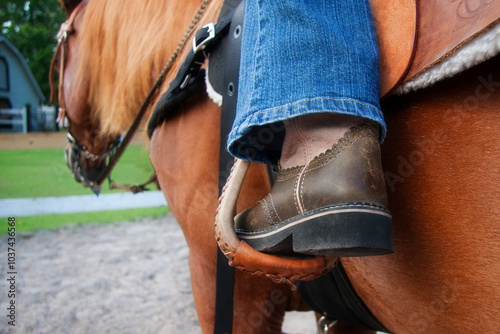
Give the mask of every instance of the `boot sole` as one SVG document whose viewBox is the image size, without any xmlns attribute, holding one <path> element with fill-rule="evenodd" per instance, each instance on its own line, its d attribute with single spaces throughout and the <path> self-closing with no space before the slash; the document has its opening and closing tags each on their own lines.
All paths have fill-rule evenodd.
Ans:
<svg viewBox="0 0 500 334">
<path fill-rule="evenodd" d="M 297 254 L 348 257 L 381 255 L 393 253 L 392 236 L 392 216 L 384 207 L 362 203 L 347 203 L 319 208 L 294 217 L 268 228 L 253 231 L 235 230 L 237 236 L 258 251 L 270 253 L 286 254 L 290 255 Z"/>
</svg>

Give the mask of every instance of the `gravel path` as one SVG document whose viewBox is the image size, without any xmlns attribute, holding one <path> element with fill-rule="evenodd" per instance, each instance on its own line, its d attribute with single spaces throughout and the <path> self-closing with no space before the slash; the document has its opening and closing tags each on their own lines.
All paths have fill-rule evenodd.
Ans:
<svg viewBox="0 0 500 334">
<path fill-rule="evenodd" d="M 189 279 L 188 262 L 188 250 L 180 228 L 170 214 L 158 220 L 148 219 L 110 224 L 71 225 L 57 230 L 35 232 L 32 236 L 16 236 L 16 321 L 15 329 L 8 325 L 7 313 L 9 284 L 5 276 L 8 271 L 6 255 L 8 246 L 6 235 L 0 238 L 0 294 L 0 333 L 169 333 L 178 334 L 200 333 Z M 312 313 L 294 313 L 288 314 L 284 330 L 293 333 L 314 333 Z"/>
</svg>

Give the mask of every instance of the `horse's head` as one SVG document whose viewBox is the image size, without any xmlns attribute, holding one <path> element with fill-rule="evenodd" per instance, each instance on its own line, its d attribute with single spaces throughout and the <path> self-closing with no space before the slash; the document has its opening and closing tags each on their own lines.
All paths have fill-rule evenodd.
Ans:
<svg viewBox="0 0 500 334">
<path fill-rule="evenodd" d="M 84 71 L 82 72 L 80 47 L 81 37 L 83 33 L 82 26 L 87 0 L 60 0 L 66 11 L 67 19 L 61 26 L 58 36 L 58 44 L 51 67 L 51 83 L 54 70 L 59 72 L 58 98 L 60 107 L 58 119 L 63 121 L 67 120 L 69 125 L 68 130 L 68 138 L 69 142 L 65 152 L 66 161 L 75 179 L 86 187 L 90 187 L 96 192 L 100 188 L 96 183 L 106 165 L 107 157 L 113 154 L 118 142 L 117 136 L 104 135 L 100 130 L 99 122 L 93 116 L 91 104 L 88 98 L 89 84 Z M 51 100 L 55 103 L 55 89 L 52 89 Z"/>
</svg>

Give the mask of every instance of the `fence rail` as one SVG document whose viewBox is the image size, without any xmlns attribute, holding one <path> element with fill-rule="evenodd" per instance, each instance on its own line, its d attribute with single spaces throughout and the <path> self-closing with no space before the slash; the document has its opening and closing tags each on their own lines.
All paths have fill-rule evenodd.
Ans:
<svg viewBox="0 0 500 334">
<path fill-rule="evenodd" d="M 27 108 L 21 109 L 0 109 L 0 127 L 3 131 L 7 131 L 27 133 L 28 131 L 28 127 Z"/>
<path fill-rule="evenodd" d="M 26 133 L 29 131 L 38 131 L 57 130 L 56 121 L 56 112 L 54 107 L 50 106 L 38 106 L 34 107 L 27 107 L 20 109 L 0 109 L 0 132 L 19 132 Z"/>
</svg>

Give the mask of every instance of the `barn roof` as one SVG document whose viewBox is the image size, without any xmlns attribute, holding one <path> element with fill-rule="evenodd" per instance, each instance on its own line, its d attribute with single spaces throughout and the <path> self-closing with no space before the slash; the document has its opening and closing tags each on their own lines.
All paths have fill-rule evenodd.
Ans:
<svg viewBox="0 0 500 334">
<path fill-rule="evenodd" d="M 23 56 L 11 42 L 4 36 L 0 36 L 0 44 L 4 44 L 7 48 L 11 50 L 13 54 L 17 57 L 22 67 L 22 68 L 26 73 L 30 81 L 38 95 L 41 101 L 45 100 L 45 97 L 37 82 L 27 64 Z"/>
</svg>

